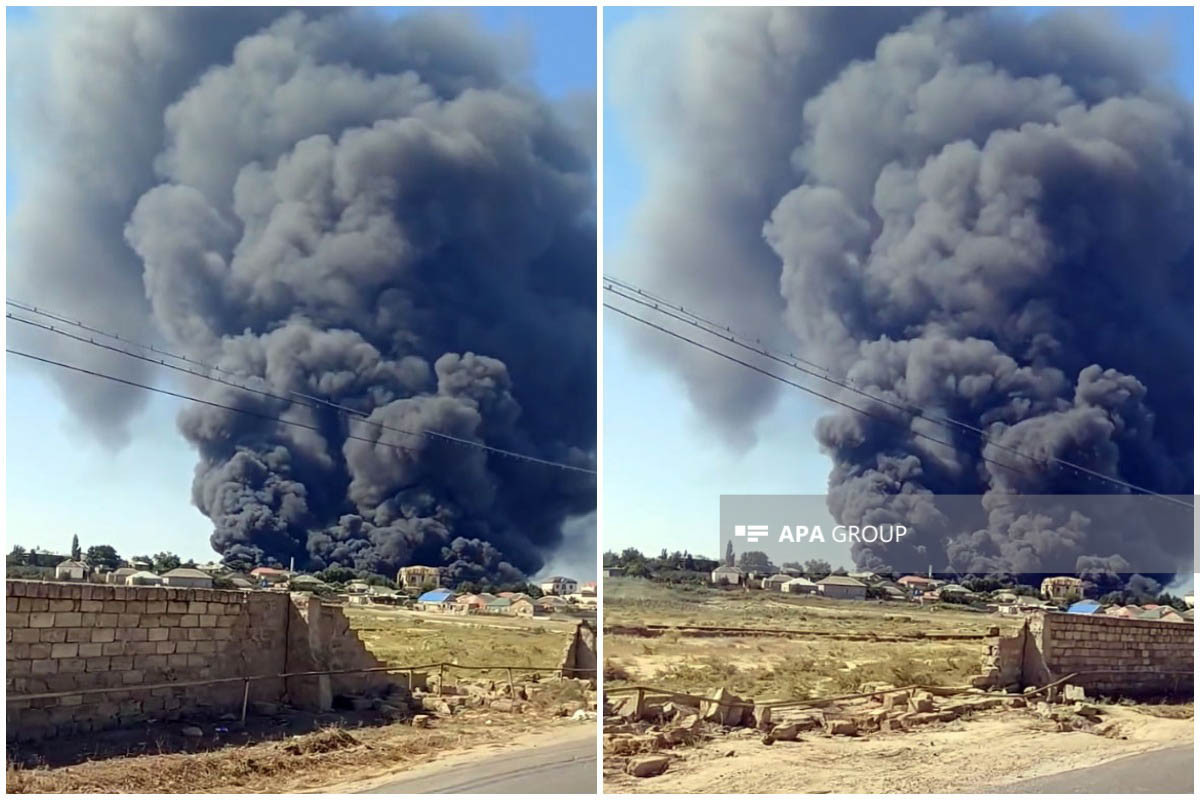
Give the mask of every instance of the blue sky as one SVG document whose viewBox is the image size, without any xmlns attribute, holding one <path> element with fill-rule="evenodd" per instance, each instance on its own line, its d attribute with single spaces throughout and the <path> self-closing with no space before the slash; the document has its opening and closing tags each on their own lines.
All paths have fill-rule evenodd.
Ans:
<svg viewBox="0 0 1200 800">
<path fill-rule="evenodd" d="M 771 432 L 743 454 L 730 451 L 708 432 L 706 423 L 691 407 L 681 381 L 632 348 L 627 333 L 634 324 L 610 312 L 604 315 L 604 381 L 603 550 L 636 547 L 647 553 L 680 549 L 715 557 L 718 546 L 718 515 L 720 494 L 824 494 L 830 464 L 817 447 L 811 430 L 825 407 L 801 392 L 786 392 L 772 414 L 757 429 Z M 642 166 L 626 134 L 625 121 L 609 95 L 604 101 L 604 248 L 606 264 L 613 270 L 627 244 L 628 226 L 644 187 Z M 1189 97 L 1193 96 L 1193 25 L 1191 8 L 1110 8 L 1122 25 L 1132 30 L 1159 33 L 1172 50 L 1173 68 L 1165 78 Z M 640 15 L 677 13 L 672 8 L 605 8 L 604 33 L 607 42 L 615 31 Z M 811 555 L 850 566 L 848 550 L 830 543 Z M 719 309 L 695 309 L 699 312 L 720 320 Z M 1021 9 L 1032 16 L 1047 12 L 1047 8 Z"/>
<path fill-rule="evenodd" d="M 190 503 L 191 480 L 197 457 L 176 430 L 175 418 L 182 401 L 155 395 L 134 425 L 135 437 L 129 446 L 115 453 L 99 444 L 70 417 L 46 375 L 46 367 L 8 358 L 6 394 L 6 463 L 20 468 L 8 468 L 6 483 L 6 550 L 14 544 L 57 551 L 68 551 L 72 534 L 78 533 L 82 545 L 111 544 L 124 556 L 168 550 L 204 562 L 216 557 L 207 543 L 212 525 Z M 495 7 L 472 10 L 489 30 L 527 37 L 531 58 L 529 78 L 550 97 L 561 98 L 575 92 L 595 90 L 596 78 L 595 8 L 533 8 Z M 9 151 L 5 207 L 11 212 L 20 202 L 20 156 Z M 10 29 L 36 22 L 39 9 L 6 9 L 6 22 Z M 54 297 L 17 299 L 53 306 Z M 388 15 L 411 13 L 414 9 L 381 9 Z"/>
</svg>

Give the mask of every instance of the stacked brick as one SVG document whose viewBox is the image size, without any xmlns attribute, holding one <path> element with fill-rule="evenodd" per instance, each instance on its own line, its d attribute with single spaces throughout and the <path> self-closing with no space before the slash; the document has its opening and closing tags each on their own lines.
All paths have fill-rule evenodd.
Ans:
<svg viewBox="0 0 1200 800">
<path fill-rule="evenodd" d="M 1193 653 L 1194 628 L 1191 624 L 1123 618 L 1105 615 L 1050 613 L 1034 614 L 1016 635 L 993 639 L 982 657 L 983 673 L 972 681 L 976 687 L 1008 688 L 1042 685 L 1072 674 L 1071 683 L 1085 688 L 1093 694 L 1130 696 L 1149 695 L 1183 695 L 1192 693 L 1194 660 Z"/>
<path fill-rule="evenodd" d="M 7 696 L 66 692 L 106 688 L 130 690 L 98 694 L 79 694 L 8 702 L 9 738 L 40 738 L 60 732 L 79 732 L 123 724 L 148 716 L 174 716 L 209 705 L 232 702 L 231 693 L 240 697 L 241 687 L 140 690 L 141 685 L 221 677 L 219 653 L 227 648 L 246 609 L 250 593 L 231 591 L 6 581 L 6 692 Z"/>
<path fill-rule="evenodd" d="M 983 674 L 972 681 L 973 685 L 983 688 L 990 687 L 1019 687 L 1022 680 L 1022 663 L 1026 633 L 1023 627 L 1015 636 L 999 636 L 989 642 L 982 658 Z"/>
<path fill-rule="evenodd" d="M 1031 641 L 1036 642 L 1049 673 L 1056 677 L 1079 672 L 1079 677 L 1071 681 L 1099 694 L 1173 694 L 1192 691 L 1194 662 L 1194 627 L 1190 624 L 1121 618 L 1104 615 L 1086 615 L 1049 613 L 1030 620 Z"/>
</svg>

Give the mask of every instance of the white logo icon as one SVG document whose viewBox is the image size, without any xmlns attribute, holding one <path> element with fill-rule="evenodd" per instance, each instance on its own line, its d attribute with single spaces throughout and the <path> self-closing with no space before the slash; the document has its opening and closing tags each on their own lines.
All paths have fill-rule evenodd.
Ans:
<svg viewBox="0 0 1200 800">
<path fill-rule="evenodd" d="M 768 535 L 768 525 L 735 525 L 735 537 L 744 537 L 748 542 L 755 543 Z"/>
</svg>

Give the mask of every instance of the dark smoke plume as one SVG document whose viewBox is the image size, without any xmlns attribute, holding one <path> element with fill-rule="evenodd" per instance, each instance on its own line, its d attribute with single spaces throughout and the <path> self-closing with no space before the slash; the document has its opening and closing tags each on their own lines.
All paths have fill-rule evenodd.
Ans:
<svg viewBox="0 0 1200 800">
<path fill-rule="evenodd" d="M 409 563 L 442 564 L 453 579 L 512 579 L 537 571 L 561 544 L 564 521 L 589 514 L 596 506 L 591 475 L 523 463 L 475 448 L 381 429 L 371 421 L 409 432 L 432 431 L 585 468 L 595 466 L 595 237 L 594 130 L 586 97 L 552 103 L 523 78 L 526 59 L 515 41 L 483 33 L 468 15 L 415 13 L 390 22 L 371 12 L 285 12 L 277 10 L 133 9 L 61 12 L 23 44 L 21 83 L 33 98 L 26 127 L 42 139 L 22 208 L 12 292 L 149 339 L 230 372 L 274 396 L 296 391 L 356 409 L 369 419 L 356 421 L 326 406 L 276 400 L 197 380 L 188 389 L 220 403 L 305 424 L 312 431 L 199 405 L 184 410 L 179 427 L 199 452 L 192 500 L 213 522 L 212 546 L 224 556 L 318 568 L 332 563 L 385 572 Z M 82 416 L 118 443 L 136 411 L 126 389 L 104 394 L 66 382 Z M 74 350 L 109 371 L 140 372 L 126 363 Z"/>
<path fill-rule="evenodd" d="M 995 443 L 984 448 L 977 437 L 848 393 L 843 398 L 900 426 L 846 412 L 824 417 L 815 434 L 831 461 L 830 508 L 845 523 L 923 519 L 925 533 L 903 560 L 942 569 L 1032 571 L 1041 552 L 1068 545 L 1079 558 L 1117 555 L 1089 540 L 1086 521 L 1011 519 L 1002 498 L 1012 494 L 1104 494 L 1114 488 L 1057 467 L 1034 466 L 1004 448 L 1064 459 L 1163 493 L 1192 494 L 1193 373 L 1192 104 L 1164 86 L 1154 43 L 1122 33 L 1102 14 L 1056 13 L 1031 21 L 1007 11 L 922 12 L 849 8 L 708 10 L 640 18 L 616 36 L 609 90 L 628 115 L 648 169 L 648 192 L 633 224 L 632 256 L 615 269 L 635 282 L 778 342 L 874 395 L 983 427 Z M 731 442 L 746 445 L 779 391 L 705 354 L 682 353 L 676 344 L 648 338 Z M 939 530 L 926 501 L 932 493 L 982 495 L 980 530 Z M 1191 557 L 1191 540 L 1156 542 L 1152 531 L 1139 531 L 1124 542 L 1129 551 L 1169 552 L 1174 564 Z M 889 555 L 858 547 L 854 557 L 861 566 L 884 566 Z M 954 441 L 954 450 L 921 439 L 920 432 Z"/>
</svg>

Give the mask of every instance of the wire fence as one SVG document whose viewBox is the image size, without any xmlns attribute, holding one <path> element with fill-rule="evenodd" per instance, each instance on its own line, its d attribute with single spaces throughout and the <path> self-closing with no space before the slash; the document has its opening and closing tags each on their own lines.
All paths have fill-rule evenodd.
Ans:
<svg viewBox="0 0 1200 800">
<path fill-rule="evenodd" d="M 5 694 L 6 703 L 24 702 L 47 699 L 135 692 L 243 683 L 241 722 L 246 720 L 250 686 L 253 682 L 342 675 L 378 673 L 407 673 L 409 690 L 413 688 L 416 673 L 438 670 L 437 694 L 442 695 L 446 670 L 485 671 L 502 671 L 506 673 L 511 697 L 515 697 L 514 672 L 555 673 L 563 677 L 575 677 L 579 674 L 595 676 L 597 669 L 565 666 L 546 667 L 495 665 L 466 665 L 449 662 L 434 662 L 427 664 L 408 666 L 383 666 L 330 670 L 318 670 L 249 676 L 230 676 L 218 678 L 140 684 L 15 695 Z"/>
</svg>

